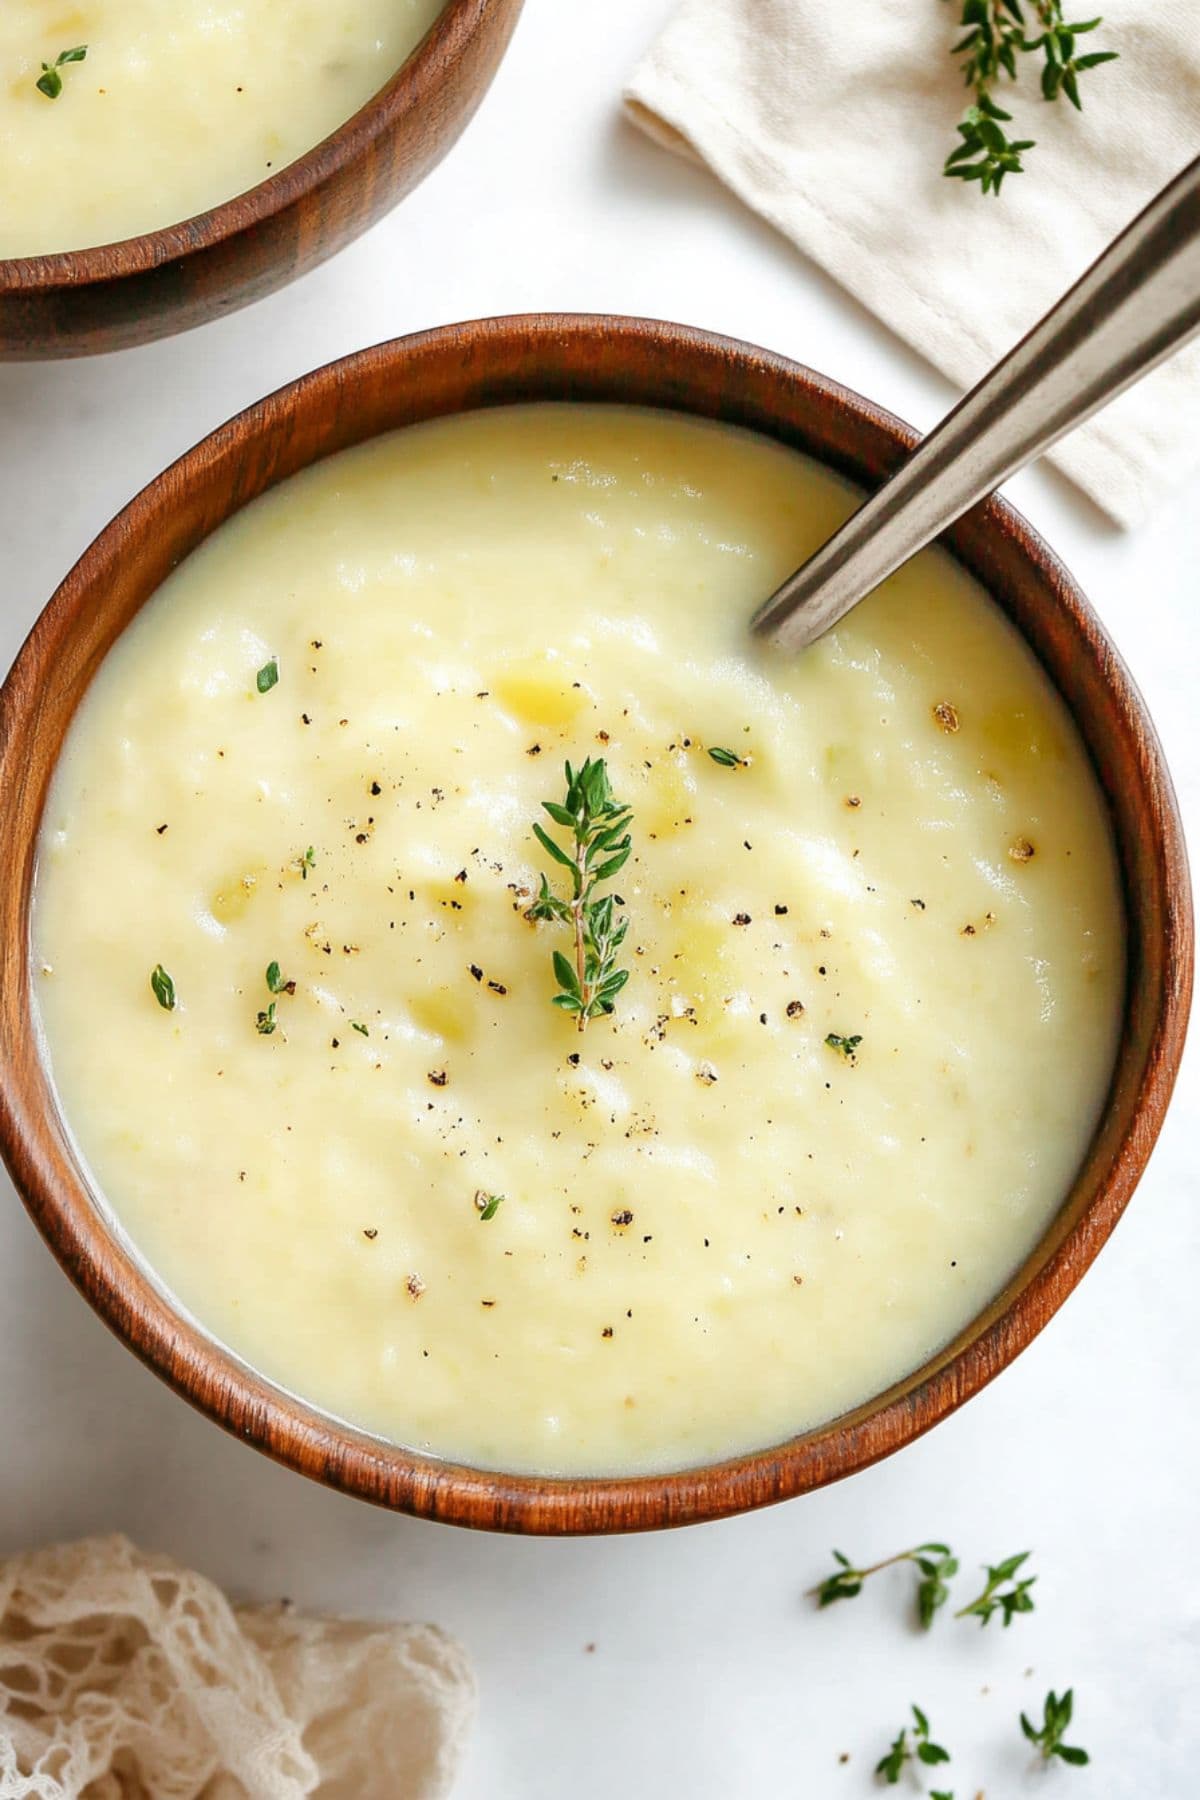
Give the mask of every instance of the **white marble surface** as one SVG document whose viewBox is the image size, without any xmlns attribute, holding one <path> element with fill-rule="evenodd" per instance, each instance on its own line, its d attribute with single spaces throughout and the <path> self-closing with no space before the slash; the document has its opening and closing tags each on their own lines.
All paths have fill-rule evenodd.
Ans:
<svg viewBox="0 0 1200 1800">
<path fill-rule="evenodd" d="M 1119 1800 L 1183 1800 L 1200 1788 L 1200 1588 L 1195 1277 L 1200 1266 L 1200 1088 L 1193 1056 L 1147 1179 L 1101 1261 L 1039 1341 L 985 1394 L 907 1453 L 834 1489 L 755 1516 L 671 1534 L 603 1542 L 536 1542 L 483 1537 L 377 1513 L 283 1472 L 191 1413 L 110 1338 L 52 1263 L 7 1187 L 0 1204 L 0 1552 L 63 1535 L 119 1528 L 194 1563 L 239 1592 L 290 1594 L 308 1605 L 430 1616 L 461 1633 L 477 1663 L 482 1693 L 478 1733 L 459 1789 L 465 1800 L 610 1800 L 610 1796 L 843 1796 L 872 1793 L 869 1769 L 915 1698 L 953 1749 L 958 1800 L 1075 1792 Z M 418 195 L 331 265 L 260 306 L 170 344 L 88 363 L 0 368 L 0 655 L 5 665 L 52 588 L 106 519 L 169 459 L 246 402 L 333 355 L 427 324 L 505 310 L 568 308 L 654 314 L 725 330 L 797 356 L 927 426 L 950 398 L 944 382 L 709 180 L 647 144 L 617 116 L 621 80 L 669 8 L 669 0 L 532 0 L 484 112 Z M 1161 730 L 1190 824 L 1200 826 L 1200 742 L 1196 730 L 1198 516 L 1194 493 L 1176 493 L 1137 536 L 1121 536 L 1059 479 L 1035 470 L 1012 482 L 1011 494 L 1082 579 L 1139 679 Z M 1039 1609 L 1004 1635 L 946 1621 L 927 1639 L 903 1622 L 901 1578 L 819 1618 L 800 1597 L 835 1543 L 864 1558 L 929 1535 L 949 1537 L 969 1563 L 1035 1547 Z M 1032 1775 L 1015 1725 L 1018 1709 L 1071 1682 L 1093 1769 Z"/>
</svg>

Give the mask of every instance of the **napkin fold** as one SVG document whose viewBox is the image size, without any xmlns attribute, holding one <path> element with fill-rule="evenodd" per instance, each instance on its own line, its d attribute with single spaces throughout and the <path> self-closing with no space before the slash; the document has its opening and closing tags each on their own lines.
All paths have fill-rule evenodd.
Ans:
<svg viewBox="0 0 1200 1800">
<path fill-rule="evenodd" d="M 1036 322 L 1122 228 L 1200 149 L 1200 11 L 1194 3 L 1163 7 L 1150 0 L 1105 0 L 1103 28 L 1085 41 L 1087 48 L 1115 49 L 1121 58 L 1080 77 L 1084 111 L 1042 101 L 1032 55 L 1017 85 L 1003 79 L 996 97 L 1015 117 L 1009 134 L 1037 140 L 1022 174 L 1009 177 L 998 199 L 940 173 L 968 95 L 948 50 L 955 41 L 958 7 L 931 0 L 685 0 L 635 72 L 624 95 L 629 116 L 668 148 L 703 162 L 746 203 L 780 230 L 954 381 L 969 387 Z M 1193 344 L 1062 442 L 1050 457 L 1121 525 L 1135 524 L 1200 458 L 1200 345 Z"/>
<path fill-rule="evenodd" d="M 433 1626 L 342 1620 L 305 1615 L 286 1605 L 234 1608 L 210 1581 L 163 1556 L 141 1552 L 124 1537 L 110 1536 L 49 1547 L 0 1561 L 0 1800 L 305 1800 L 439 1800 L 449 1792 L 474 1712 L 475 1683 L 464 1653 L 450 1637 Z"/>
</svg>

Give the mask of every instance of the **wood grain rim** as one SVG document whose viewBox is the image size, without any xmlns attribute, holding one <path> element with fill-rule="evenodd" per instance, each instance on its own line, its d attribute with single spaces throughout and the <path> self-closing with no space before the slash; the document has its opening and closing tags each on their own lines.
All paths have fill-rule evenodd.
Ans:
<svg viewBox="0 0 1200 1800">
<path fill-rule="evenodd" d="M 319 191 L 331 178 L 360 161 L 370 149 L 431 100 L 443 66 L 459 62 L 490 15 L 506 9 L 509 0 L 448 0 L 442 12 L 391 79 L 352 116 L 317 145 L 267 179 L 200 214 L 158 230 L 87 249 L 0 260 L 0 299 L 10 292 L 25 296 L 69 290 L 147 271 L 203 253 L 248 230 L 257 229 Z"/>
<path fill-rule="evenodd" d="M 457 411 L 540 398 L 656 405 L 747 426 L 814 455 L 869 488 L 902 460 L 917 436 L 895 417 L 805 367 L 749 345 L 666 322 L 597 316 L 537 315 L 467 322 L 392 341 L 326 366 L 269 396 L 212 434 L 145 488 L 94 542 L 42 612 L 0 693 L 0 832 L 11 853 L 0 886 L 0 1150 L 39 1230 L 80 1291 L 128 1347 L 201 1411 L 275 1459 L 333 1487 L 387 1507 L 470 1527 L 557 1534 L 649 1529 L 714 1518 L 791 1497 L 862 1469 L 924 1433 L 992 1379 L 1032 1340 L 1080 1279 L 1115 1226 L 1144 1168 L 1164 1117 L 1183 1049 L 1192 984 L 1193 938 L 1189 877 L 1178 809 L 1153 726 L 1122 662 L 1070 574 L 1017 513 L 997 499 L 975 508 L 947 535 L 947 548 L 985 584 L 1034 649 L 1075 716 L 1112 813 L 1129 917 L 1127 1000 L 1120 1050 L 1106 1109 L 1084 1164 L 1055 1221 L 1018 1273 L 969 1327 L 913 1374 L 864 1406 L 790 1442 L 699 1469 L 633 1478 L 553 1479 L 483 1471 L 418 1455 L 339 1424 L 265 1382 L 172 1309 L 99 1215 L 77 1170 L 33 1040 L 27 930 L 35 840 L 48 781 L 72 712 L 111 642 L 172 566 L 242 504 L 312 461 L 393 427 Z"/>
</svg>

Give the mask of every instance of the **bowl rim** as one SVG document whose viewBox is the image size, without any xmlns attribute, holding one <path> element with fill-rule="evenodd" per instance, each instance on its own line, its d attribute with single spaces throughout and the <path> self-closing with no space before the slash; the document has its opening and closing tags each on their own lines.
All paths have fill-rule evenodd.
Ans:
<svg viewBox="0 0 1200 1800">
<path fill-rule="evenodd" d="M 1191 993 L 1193 952 L 1190 883 L 1180 817 L 1161 749 L 1140 695 L 1081 591 L 1054 554 L 1007 503 L 993 497 L 955 526 L 1015 552 L 1063 611 L 1073 653 L 1081 654 L 1137 743 L 1138 804 L 1147 817 L 1162 912 L 1153 937 L 1161 968 L 1136 1089 L 1078 1218 L 1063 1224 L 1075 1187 L 1019 1271 L 957 1336 L 918 1368 L 861 1406 L 784 1443 L 683 1470 L 625 1476 L 552 1477 L 472 1467 L 407 1449 L 340 1422 L 261 1377 L 199 1328 L 146 1275 L 92 1200 L 79 1169 L 57 1161 L 47 1144 L 59 1118 L 45 1071 L 29 1043 L 34 1024 L 27 993 L 0 1015 L 0 1151 L 33 1220 L 71 1279 L 118 1337 L 199 1411 L 274 1459 L 332 1487 L 397 1510 L 471 1527 L 541 1534 L 573 1534 L 641 1530 L 712 1519 L 794 1496 L 863 1469 L 926 1432 L 994 1378 L 1041 1330 L 1099 1252 L 1135 1189 L 1161 1126 L 1182 1055 Z M 41 612 L 0 691 L 0 827 L 20 869 L 31 870 L 42 806 L 23 842 L 15 835 L 13 781 L 42 718 L 38 672 L 95 604 L 106 578 L 190 485 L 252 446 L 289 442 L 300 419 L 339 431 L 371 402 L 371 382 L 383 376 L 418 407 L 423 368 L 485 371 L 509 355 L 529 393 L 492 392 L 416 416 L 431 417 L 537 397 L 545 360 L 574 357 L 585 372 L 613 356 L 619 386 L 621 356 L 652 358 L 644 379 L 661 391 L 658 400 L 626 399 L 694 416 L 704 410 L 694 391 L 706 373 L 729 383 L 729 415 L 737 423 L 739 377 L 815 403 L 829 465 L 839 467 L 838 430 L 884 442 L 893 465 L 919 440 L 897 417 L 801 364 L 741 341 L 662 321 L 601 315 L 536 314 L 478 320 L 410 334 L 336 360 L 284 386 L 214 430 L 143 488 L 94 540 Z M 20 904 L 20 934 L 6 926 L 0 949 L 10 988 L 29 985 L 28 894 Z M 261 486 L 236 487 L 229 505 L 206 521 L 200 539 L 289 472 L 268 450 Z M 395 426 L 385 424 L 295 454 L 297 469 Z M 1129 949 L 1149 941 L 1150 925 L 1128 907 Z M 1134 1030 L 1130 983 L 1116 1069 Z M 1075 720 L 1095 767 L 1095 733 Z M 1115 1102 L 1116 1075 L 1088 1162 Z M 156 577 L 136 602 L 139 609 L 162 582 Z M 946 547 L 971 566 L 952 536 Z M 548 389 L 542 399 L 576 398 Z M 776 441 L 787 442 L 781 413 Z"/>
<path fill-rule="evenodd" d="M 419 111 L 440 83 L 442 69 L 459 61 L 471 39 L 485 27 L 491 10 L 504 10 L 512 0 L 444 0 L 443 8 L 394 74 L 351 116 L 311 148 L 263 180 L 200 213 L 155 230 L 85 248 L 0 259 L 0 296 L 33 298 L 140 275 L 167 264 L 179 265 L 275 218 L 321 190 L 333 177 L 357 164 L 372 147 L 395 131 L 403 119 Z"/>
</svg>

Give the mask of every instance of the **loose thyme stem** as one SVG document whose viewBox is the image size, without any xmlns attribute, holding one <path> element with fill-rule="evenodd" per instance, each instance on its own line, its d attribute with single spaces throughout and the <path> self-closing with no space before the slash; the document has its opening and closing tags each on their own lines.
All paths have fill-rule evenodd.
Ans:
<svg viewBox="0 0 1200 1800">
<path fill-rule="evenodd" d="M 982 1625 L 986 1625 L 995 1611 L 1001 1612 L 1003 1625 L 1007 1627 L 1018 1613 L 1033 1612 L 1035 1604 L 1029 1592 L 1036 1581 L 1036 1576 L 1018 1578 L 1017 1572 L 1032 1553 L 1027 1551 L 1007 1558 L 995 1566 L 986 1565 L 987 1582 L 980 1594 L 956 1613 L 956 1617 L 978 1616 Z"/>
<path fill-rule="evenodd" d="M 958 1562 L 947 1544 L 927 1541 L 868 1566 L 857 1569 L 838 1549 L 832 1553 L 838 1566 L 834 1573 L 808 1591 L 820 1608 L 858 1596 L 866 1579 L 883 1570 L 907 1562 L 913 1564 L 920 1576 L 916 1591 L 917 1612 L 922 1627 L 929 1628 L 937 1611 L 949 1598 L 949 1582 L 958 1571 Z"/>
<path fill-rule="evenodd" d="M 998 194 L 1006 175 L 1023 172 L 1022 153 L 1035 147 L 1035 140 L 1009 139 L 1004 129 L 1013 116 L 998 105 L 992 91 L 1004 74 L 1014 83 L 1018 77 L 1018 57 L 1043 54 L 1040 83 L 1043 100 L 1054 101 L 1063 93 L 1077 110 L 1083 110 L 1078 78 L 1085 72 L 1117 58 L 1114 50 L 1076 54 L 1076 39 L 1102 25 L 1101 17 L 1069 22 L 1064 17 L 1062 0 L 1031 0 L 1041 34 L 1027 38 L 1022 0 L 960 0 L 960 23 L 966 32 L 950 52 L 962 62 L 965 85 L 974 91 L 974 103 L 968 107 L 957 127 L 961 141 L 946 159 L 943 174 L 969 182 L 978 181 L 982 192 Z"/>
<path fill-rule="evenodd" d="M 575 860 L 577 875 L 577 893 L 571 904 L 573 916 L 576 968 L 581 993 L 586 1001 L 578 1016 L 578 1028 L 581 1032 L 585 1027 L 586 1006 L 591 998 L 586 976 L 586 955 L 582 897 L 586 872 L 583 846 L 576 843 Z"/>
</svg>

